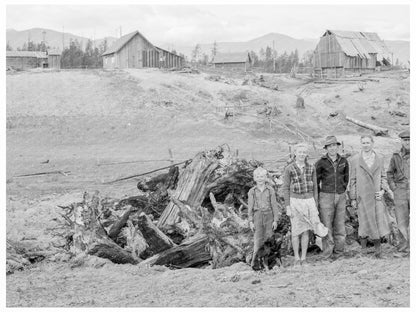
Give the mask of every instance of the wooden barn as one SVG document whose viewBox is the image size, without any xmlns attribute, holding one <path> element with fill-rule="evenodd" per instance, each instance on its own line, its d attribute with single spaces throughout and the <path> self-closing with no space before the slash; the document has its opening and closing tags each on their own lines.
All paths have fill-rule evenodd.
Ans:
<svg viewBox="0 0 416 312">
<path fill-rule="evenodd" d="M 6 68 L 10 68 L 24 70 L 28 69 L 41 67 L 42 68 L 47 66 L 48 58 L 45 52 L 33 51 L 6 51 Z"/>
<path fill-rule="evenodd" d="M 383 66 L 390 66 L 390 58 L 391 54 L 384 42 L 379 37 L 376 33 L 363 32 L 341 31 L 327 30 L 321 38 L 314 52 L 314 56 L 313 60 L 314 66 L 315 76 L 323 78 L 333 78 L 360 73 L 372 72 Z"/>
<path fill-rule="evenodd" d="M 60 69 L 61 63 L 61 52 L 58 50 L 49 50 L 47 51 L 48 59 L 48 66 L 49 68 L 53 68 Z"/>
<path fill-rule="evenodd" d="M 215 68 L 244 70 L 245 71 L 249 70 L 251 68 L 252 62 L 250 54 L 247 52 L 239 52 L 235 53 L 217 53 L 214 58 L 213 63 Z"/>
<path fill-rule="evenodd" d="M 135 31 L 120 38 L 108 49 L 103 54 L 103 68 L 110 69 L 135 68 L 158 67 L 168 68 L 181 67 L 184 65 L 184 58 L 178 55 L 155 46 L 138 31 Z"/>
</svg>

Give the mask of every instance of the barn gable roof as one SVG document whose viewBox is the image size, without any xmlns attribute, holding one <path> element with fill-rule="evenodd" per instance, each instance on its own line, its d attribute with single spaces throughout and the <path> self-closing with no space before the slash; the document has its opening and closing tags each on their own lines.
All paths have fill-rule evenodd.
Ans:
<svg viewBox="0 0 416 312">
<path fill-rule="evenodd" d="M 101 55 L 107 55 L 115 53 L 122 49 L 128 42 L 138 34 L 151 44 L 149 40 L 147 40 L 139 31 L 135 31 L 133 32 L 123 36 L 113 43 L 110 48 L 109 48 Z"/>
<path fill-rule="evenodd" d="M 366 32 L 340 31 L 341 30 L 327 30 L 323 36 L 330 35 L 336 36 L 337 40 L 343 51 L 346 55 L 354 57 L 359 56 L 363 58 L 370 58 L 370 54 L 375 54 L 378 61 L 389 58 L 390 52 L 386 45 L 380 38 L 377 34 L 378 33 Z"/>
<path fill-rule="evenodd" d="M 47 56 L 45 52 L 35 51 L 6 51 L 6 57 L 26 57 L 43 58 L 47 58 Z"/>
<path fill-rule="evenodd" d="M 243 63 L 247 61 L 247 57 L 251 62 L 251 58 L 248 52 L 236 52 L 234 53 L 217 53 L 214 58 L 213 62 L 214 64 L 219 63 Z"/>
</svg>

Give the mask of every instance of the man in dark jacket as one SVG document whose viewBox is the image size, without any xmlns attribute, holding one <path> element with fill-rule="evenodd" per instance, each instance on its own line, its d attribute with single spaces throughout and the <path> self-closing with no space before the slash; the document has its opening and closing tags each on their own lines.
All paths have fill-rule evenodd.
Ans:
<svg viewBox="0 0 416 312">
<path fill-rule="evenodd" d="M 388 182 L 391 189 L 394 193 L 395 211 L 396 220 L 398 228 L 403 237 L 401 242 L 398 247 L 399 251 L 407 253 L 409 252 L 409 235 L 410 207 L 409 193 L 410 193 L 409 183 L 410 177 L 410 131 L 406 130 L 398 135 L 401 139 L 402 147 L 400 151 L 396 153 L 394 153 L 391 159 L 387 175 Z"/>
<path fill-rule="evenodd" d="M 319 199 L 319 213 L 321 221 L 328 229 L 328 234 L 323 240 L 323 258 L 327 259 L 331 257 L 337 258 L 343 255 L 346 235 L 345 224 L 346 202 L 345 193 L 349 179 L 349 167 L 347 159 L 339 155 L 338 151 L 340 145 L 335 136 L 328 136 L 325 142 L 324 149 L 328 152 L 318 160 L 316 164 L 316 170 Z"/>
</svg>

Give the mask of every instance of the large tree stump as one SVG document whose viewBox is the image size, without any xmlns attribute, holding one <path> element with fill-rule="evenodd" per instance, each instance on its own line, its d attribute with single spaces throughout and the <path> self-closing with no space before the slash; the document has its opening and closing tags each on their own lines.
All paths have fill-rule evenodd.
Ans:
<svg viewBox="0 0 416 312">
<path fill-rule="evenodd" d="M 198 207 L 204 199 L 207 193 L 206 185 L 210 184 L 210 179 L 213 172 L 219 167 L 218 156 L 212 151 L 207 152 L 202 152 L 197 154 L 192 161 L 179 176 L 177 187 L 173 194 L 174 197 L 189 204 L 191 207 Z M 158 225 L 159 228 L 176 223 L 176 219 L 178 214 L 178 208 L 174 202 L 170 201 L 168 205 L 163 212 L 159 220 Z"/>
<path fill-rule="evenodd" d="M 223 200 L 229 193 L 245 197 L 249 189 L 253 185 L 252 174 L 253 170 L 261 163 L 250 163 L 246 161 L 235 159 L 229 150 L 220 147 L 217 149 L 198 153 L 192 161 L 179 176 L 177 187 L 173 192 L 171 197 L 175 198 L 187 204 L 191 207 L 197 208 L 203 204 L 211 205 L 209 199 L 208 195 L 210 191 Z M 179 210 L 176 204 L 171 200 L 159 219 L 158 227 L 163 228 L 168 225 L 176 224 Z"/>
</svg>

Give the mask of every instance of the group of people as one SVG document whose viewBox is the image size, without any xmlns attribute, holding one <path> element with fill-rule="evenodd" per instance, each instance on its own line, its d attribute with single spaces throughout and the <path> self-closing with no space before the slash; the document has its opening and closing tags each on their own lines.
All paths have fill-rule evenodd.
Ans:
<svg viewBox="0 0 416 312">
<path fill-rule="evenodd" d="M 384 167 L 383 157 L 374 151 L 374 138 L 368 134 L 360 137 L 361 151 L 348 160 L 339 154 L 340 143 L 335 136 L 328 136 L 324 144 L 325 154 L 313 165 L 308 160 L 308 146 L 302 143 L 295 146 L 293 160 L 285 169 L 283 177 L 283 194 L 286 212 L 291 222 L 291 238 L 294 255 L 294 266 L 305 265 L 310 231 L 322 236 L 322 259 L 336 259 L 342 256 L 345 250 L 346 231 L 345 222 L 347 199 L 358 214 L 358 231 L 362 253 L 367 254 L 367 240 L 371 240 L 375 246 L 375 258 L 383 258 L 381 239 L 390 233 L 389 218 L 384 199 L 385 191 L 394 202 L 397 226 L 401 235 L 398 252 L 406 255 L 410 254 L 409 235 L 410 203 L 409 195 L 410 167 L 410 131 L 403 131 L 400 135 L 402 146 L 399 152 L 393 154 L 387 172 Z M 277 222 L 280 216 L 275 191 L 267 182 L 267 170 L 260 167 L 253 172 L 253 177 L 256 184 L 248 193 L 248 216 L 250 227 L 254 232 L 253 266 L 255 255 L 266 239 L 272 235 L 277 226 Z"/>
</svg>

